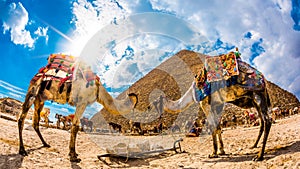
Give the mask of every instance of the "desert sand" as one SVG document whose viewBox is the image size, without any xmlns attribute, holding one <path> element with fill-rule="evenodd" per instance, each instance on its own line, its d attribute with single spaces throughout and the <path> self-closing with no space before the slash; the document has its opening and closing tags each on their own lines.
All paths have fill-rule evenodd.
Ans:
<svg viewBox="0 0 300 169">
<path fill-rule="evenodd" d="M 69 131 L 51 128 L 40 127 L 42 133 L 45 139 L 52 147 L 44 149 L 29 120 L 25 124 L 23 133 L 25 147 L 30 155 L 24 157 L 18 154 L 18 133 L 17 122 L 0 118 L 0 169 L 28 169 L 37 168 L 41 169 L 48 168 L 74 169 L 123 168 L 221 168 L 241 168 L 245 169 L 252 168 L 281 168 L 296 169 L 300 168 L 300 113 L 277 121 L 272 126 L 266 149 L 265 159 L 260 162 L 255 162 L 251 160 L 261 148 L 250 149 L 256 138 L 258 133 L 258 127 L 249 127 L 245 128 L 239 125 L 236 129 L 228 128 L 223 129 L 223 137 L 225 152 L 228 154 L 212 159 L 208 158 L 208 154 L 212 152 L 212 143 L 210 135 L 202 135 L 199 137 L 184 137 L 184 134 L 157 136 L 123 136 L 118 134 L 104 135 L 79 132 L 77 139 L 76 150 L 82 161 L 79 163 L 70 162 L 68 158 L 68 147 L 70 135 Z M 184 139 L 181 143 L 182 153 L 176 153 L 173 151 L 166 151 L 160 154 L 145 158 L 132 159 L 120 158 L 103 158 L 103 161 L 98 159 L 97 155 L 106 153 L 106 149 L 120 142 L 134 143 L 135 142 L 149 141 L 151 145 L 155 144 L 160 145 L 166 148 L 172 147 L 173 141 L 181 137 Z"/>
</svg>

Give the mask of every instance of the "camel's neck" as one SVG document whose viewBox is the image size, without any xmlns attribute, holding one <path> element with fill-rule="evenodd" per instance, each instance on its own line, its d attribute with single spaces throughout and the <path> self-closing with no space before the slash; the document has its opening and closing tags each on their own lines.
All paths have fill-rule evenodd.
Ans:
<svg viewBox="0 0 300 169">
<path fill-rule="evenodd" d="M 105 109 L 112 114 L 118 115 L 121 114 L 125 114 L 130 113 L 131 109 L 132 111 L 133 106 L 129 97 L 125 97 L 127 98 L 123 100 L 117 100 L 112 97 L 100 83 L 98 95 L 98 99 L 97 101 L 104 106 Z"/>
<path fill-rule="evenodd" d="M 193 93 L 193 86 L 191 86 L 185 94 L 179 99 L 175 101 L 165 100 L 164 101 L 164 110 L 168 112 L 175 113 L 179 113 L 183 111 L 189 107 L 193 102 L 194 104 Z"/>
</svg>

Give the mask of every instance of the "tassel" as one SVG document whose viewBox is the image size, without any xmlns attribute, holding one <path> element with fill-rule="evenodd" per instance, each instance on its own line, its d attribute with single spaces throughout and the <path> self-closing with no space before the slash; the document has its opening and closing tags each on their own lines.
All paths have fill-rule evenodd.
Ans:
<svg viewBox="0 0 300 169">
<path fill-rule="evenodd" d="M 52 84 L 52 80 L 49 80 L 46 85 L 46 89 L 49 90 L 50 89 Z"/>
<path fill-rule="evenodd" d="M 62 84 L 59 88 L 59 93 L 61 94 L 63 91 L 64 87 L 64 83 L 62 83 Z"/>
</svg>

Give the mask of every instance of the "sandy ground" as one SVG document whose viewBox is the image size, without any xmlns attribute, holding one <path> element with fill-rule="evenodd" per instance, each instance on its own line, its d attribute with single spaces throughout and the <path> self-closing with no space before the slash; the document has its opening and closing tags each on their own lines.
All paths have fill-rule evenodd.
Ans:
<svg viewBox="0 0 300 169">
<path fill-rule="evenodd" d="M 251 161 L 259 150 L 248 148 L 253 144 L 258 133 L 258 127 L 252 127 L 248 128 L 238 127 L 235 129 L 225 128 L 223 134 L 223 138 L 226 155 L 209 160 L 208 155 L 212 149 L 211 135 L 203 135 L 199 137 L 185 137 L 182 135 L 149 136 L 145 137 L 135 136 L 109 135 L 89 134 L 80 132 L 77 138 L 77 152 L 82 160 L 80 163 L 73 163 L 68 160 L 68 148 L 70 133 L 67 131 L 49 128 L 41 127 L 41 131 L 45 139 L 51 146 L 50 148 L 44 148 L 35 132 L 31 126 L 30 122 L 26 123 L 23 131 L 24 137 L 24 143 L 30 155 L 24 157 L 18 154 L 18 134 L 17 123 L 15 122 L 0 118 L 0 169 L 13 169 L 18 168 L 25 169 L 40 168 L 59 168 L 66 169 L 71 168 L 75 169 L 118 168 L 216 168 L 241 168 L 246 169 L 251 168 L 281 168 L 296 169 L 300 168 L 300 114 L 277 121 L 272 126 L 266 149 L 265 160 L 258 162 Z M 167 151 L 164 153 L 146 158 L 133 159 L 119 158 L 106 158 L 106 163 L 98 159 L 97 155 L 106 153 L 106 149 L 121 142 L 134 145 L 134 144 L 148 141 L 151 146 L 157 145 L 166 148 L 171 148 L 174 141 L 182 136 L 181 148 L 185 152 L 176 154 L 174 151 Z"/>
</svg>

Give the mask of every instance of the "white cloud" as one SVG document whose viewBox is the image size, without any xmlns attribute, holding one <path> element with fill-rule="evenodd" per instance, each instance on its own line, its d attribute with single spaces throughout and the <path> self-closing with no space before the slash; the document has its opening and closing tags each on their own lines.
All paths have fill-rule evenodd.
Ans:
<svg viewBox="0 0 300 169">
<path fill-rule="evenodd" d="M 5 35 L 8 31 L 10 33 L 11 41 L 16 44 L 19 45 L 23 45 L 26 47 L 33 48 L 35 42 L 38 38 L 42 36 L 46 38 L 46 42 L 48 41 L 48 37 L 47 32 L 48 28 L 38 27 L 38 28 L 34 33 L 35 37 L 32 37 L 30 30 L 26 29 L 26 26 L 30 24 L 29 17 L 29 15 L 27 11 L 24 7 L 21 2 L 17 2 L 19 3 L 12 3 L 8 5 L 5 9 L 5 15 L 2 17 L 3 21 L 3 32 Z"/>
<path fill-rule="evenodd" d="M 248 61 L 251 55 L 250 49 L 252 44 L 262 37 L 263 43 L 260 45 L 264 48 L 265 52 L 254 60 L 256 67 L 264 73 L 268 79 L 286 89 L 290 91 L 296 92 L 295 84 L 299 83 L 300 50 L 298 50 L 300 41 L 300 32 L 293 30 L 293 21 L 290 15 L 291 7 L 291 1 L 277 0 L 262 1 L 256 0 L 247 2 L 241 1 L 204 1 L 197 2 L 189 0 L 183 1 L 166 1 L 150 0 L 154 9 L 167 11 L 175 13 L 177 16 L 185 19 L 199 29 L 202 34 L 212 41 L 219 38 L 223 41 L 239 47 L 242 53 L 242 57 Z M 251 32 L 253 36 L 250 40 L 242 37 L 247 32 Z"/>
<path fill-rule="evenodd" d="M 225 43 L 239 47 L 244 60 L 248 61 L 253 53 L 250 49 L 254 43 L 262 39 L 261 45 L 265 52 L 256 57 L 253 61 L 256 67 L 264 73 L 268 79 L 286 89 L 290 91 L 295 91 L 295 86 L 290 84 L 296 84 L 299 72 L 299 66 L 300 50 L 297 50 L 300 42 L 300 32 L 293 29 L 293 21 L 290 15 L 291 7 L 291 2 L 283 0 L 268 0 L 266 1 L 254 0 L 247 2 L 238 0 L 224 1 L 221 2 L 216 0 L 206 1 L 201 1 L 187 0 L 183 1 L 177 0 L 170 1 L 162 0 L 149 0 L 147 5 L 151 6 L 154 11 L 162 11 L 175 14 L 179 18 L 184 20 L 191 24 L 203 35 L 213 42 L 219 39 Z M 84 0 L 80 0 L 78 3 L 74 3 L 74 7 L 73 11 L 76 19 L 74 20 L 77 28 L 76 32 L 78 36 L 86 35 L 90 32 L 94 32 L 107 24 L 113 22 L 114 17 L 119 18 L 133 14 L 134 11 L 140 11 L 142 2 L 141 0 L 133 0 L 129 1 L 121 0 L 119 2 L 123 9 L 119 8 L 114 2 L 102 1 L 93 1 L 93 4 Z M 153 39 L 153 41 L 140 41 L 140 45 L 156 46 L 156 48 L 160 48 L 165 44 L 161 44 Z M 138 67 L 140 71 L 149 60 L 143 57 Z M 244 36 L 247 32 L 251 32 L 252 38 L 245 38 Z M 109 62 L 109 66 L 113 66 L 114 61 L 119 58 L 112 58 L 111 62 Z M 107 73 L 104 79 L 108 79 L 114 72 Z M 141 47 L 130 44 L 132 48 Z M 222 48 L 218 52 L 226 52 Z M 169 30 L 174 30 L 174 27 L 170 27 Z M 123 50 L 116 51 L 119 57 L 119 52 Z"/>
<path fill-rule="evenodd" d="M 30 47 L 30 48 L 33 47 L 34 41 L 34 40 L 31 36 L 29 31 L 25 28 L 28 22 L 28 13 L 24 7 L 23 7 L 22 3 L 18 2 L 19 3 L 11 3 L 9 6 L 8 10 L 7 17 L 3 18 L 4 24 L 3 22 L 4 32 L 5 34 L 8 30 L 10 32 L 11 36 L 11 40 L 16 44 L 24 45 Z"/>
<path fill-rule="evenodd" d="M 126 11 L 118 7 L 118 4 L 112 1 L 108 0 L 98 0 L 91 2 L 84 0 L 79 0 L 73 3 L 72 11 L 74 16 L 72 21 L 75 25 L 76 29 L 73 33 L 72 39 L 74 39 L 74 43 L 70 44 L 67 50 L 68 50 L 75 55 L 79 55 L 85 43 L 98 31 L 102 28 L 112 23 L 116 20 L 126 17 Z"/>
<path fill-rule="evenodd" d="M 26 95 L 26 91 L 25 91 L 22 89 L 7 82 L 0 80 L 0 88 L 3 93 L 3 95 L 18 99 L 22 98 Z"/>
<path fill-rule="evenodd" d="M 128 38 L 115 45 L 113 48 L 114 54 L 116 56 L 112 56 L 110 52 L 103 56 L 104 59 L 100 63 L 104 65 L 109 66 L 110 70 L 108 71 L 99 72 L 102 76 L 101 81 L 105 83 L 110 87 L 119 88 L 123 86 L 127 86 L 132 84 L 161 63 L 161 58 L 159 58 L 167 53 L 165 52 L 176 52 L 184 48 L 184 45 L 179 42 L 178 40 L 172 39 L 163 35 L 145 33 Z M 102 68 L 98 70 L 104 70 L 103 66 Z M 126 49 L 130 47 L 130 50 Z M 169 54 L 172 55 L 172 53 Z"/>
<path fill-rule="evenodd" d="M 49 36 L 47 35 L 48 29 L 48 27 L 42 28 L 44 27 L 38 27 L 38 29 L 33 33 L 39 37 L 45 37 L 46 44 L 48 42 Z"/>
</svg>

